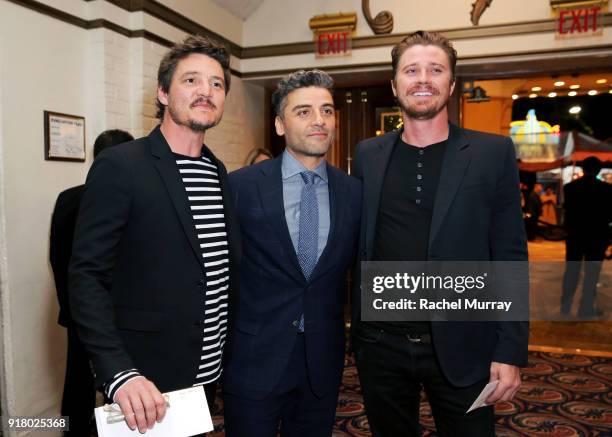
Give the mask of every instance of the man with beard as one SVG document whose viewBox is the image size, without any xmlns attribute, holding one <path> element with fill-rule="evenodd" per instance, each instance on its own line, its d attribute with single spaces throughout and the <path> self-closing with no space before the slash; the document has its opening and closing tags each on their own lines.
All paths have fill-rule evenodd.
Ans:
<svg viewBox="0 0 612 437">
<path fill-rule="evenodd" d="M 402 110 L 403 129 L 383 136 L 366 140 L 357 145 L 355 175 L 363 181 L 364 191 L 360 254 L 362 261 L 491 260 L 498 261 L 527 260 L 526 242 L 521 211 L 518 174 L 513 145 L 509 138 L 462 129 L 448 123 L 447 104 L 455 85 L 456 53 L 450 42 L 438 34 L 419 31 L 407 37 L 392 49 L 392 88 Z M 422 386 L 428 397 L 439 436 L 494 436 L 493 403 L 511 399 L 520 385 L 519 367 L 527 363 L 528 322 L 361 322 L 360 291 L 357 285 L 353 300 L 353 346 L 363 391 L 368 421 L 374 437 L 418 436 L 420 393 Z M 497 388 L 487 399 L 488 406 L 466 414 L 468 408 L 489 381 L 500 380 Z"/>
<path fill-rule="evenodd" d="M 94 364 L 97 385 L 103 388 L 106 396 L 119 404 L 129 427 L 144 432 L 164 417 L 166 405 L 160 393 L 196 385 L 204 386 L 208 402 L 212 406 L 216 383 L 219 378 L 228 321 L 228 305 L 235 278 L 234 270 L 239 254 L 239 237 L 232 212 L 226 171 L 223 165 L 203 143 L 206 131 L 219 123 L 230 83 L 229 55 L 224 47 L 205 37 L 191 36 L 171 48 L 162 60 L 158 72 L 157 105 L 161 123 L 148 136 L 107 150 L 96 159 L 88 175 L 78 220 L 70 270 L 70 301 L 75 323 Z"/>
<path fill-rule="evenodd" d="M 324 158 L 334 140 L 335 120 L 331 77 L 319 70 L 294 72 L 280 81 L 272 97 L 277 134 L 285 136 L 286 149 L 279 157 L 246 167 L 230 175 L 230 183 L 241 228 L 243 245 L 240 272 L 240 288 L 235 304 L 235 323 L 231 333 L 230 353 L 223 380 L 226 437 L 276 437 L 279 427 L 282 436 L 309 437 L 331 435 L 343 366 L 344 350 L 343 308 L 346 270 L 353 261 L 358 238 L 361 198 L 361 183 L 326 163 Z"/>
</svg>

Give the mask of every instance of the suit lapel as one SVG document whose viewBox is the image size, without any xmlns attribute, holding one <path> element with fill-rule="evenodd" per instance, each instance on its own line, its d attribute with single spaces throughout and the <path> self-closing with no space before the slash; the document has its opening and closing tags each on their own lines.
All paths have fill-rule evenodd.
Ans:
<svg viewBox="0 0 612 437">
<path fill-rule="evenodd" d="M 295 249 L 292 242 L 286 221 L 283 196 L 283 187 L 281 166 L 282 164 L 282 154 L 273 160 L 272 165 L 263 167 L 261 176 L 258 181 L 258 186 L 262 207 L 283 247 L 284 251 L 293 267 L 290 272 L 300 281 L 304 281 L 305 279 L 300 266 Z"/>
<path fill-rule="evenodd" d="M 470 157 L 467 140 L 459 128 L 451 124 L 450 127 L 449 138 L 444 156 L 440 173 L 440 177 L 435 199 L 430 230 L 429 245 L 430 247 L 457 192 L 470 161 Z"/>
<path fill-rule="evenodd" d="M 401 134 L 402 130 L 399 130 L 381 138 L 375 149 L 368 156 L 364 156 L 363 170 L 363 180 L 365 207 L 366 209 L 365 217 L 366 223 L 361 226 L 366 226 L 366 247 L 367 259 L 372 259 L 376 225 L 379 208 L 381 193 L 385 175 L 389 160 L 395 144 Z"/>
<path fill-rule="evenodd" d="M 171 200 L 187 238 L 199 263 L 203 267 L 201 260 L 201 250 L 197 241 L 195 231 L 195 227 L 188 203 L 186 192 L 178 169 L 170 148 L 162 134 L 158 126 L 149 136 L 151 143 L 151 150 L 153 155 L 158 158 L 155 165 L 165 185 Z"/>
</svg>

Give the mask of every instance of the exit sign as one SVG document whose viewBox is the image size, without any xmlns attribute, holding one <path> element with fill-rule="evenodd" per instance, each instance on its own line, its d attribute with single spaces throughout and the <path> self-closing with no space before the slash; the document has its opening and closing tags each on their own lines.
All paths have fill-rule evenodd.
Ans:
<svg viewBox="0 0 612 437">
<path fill-rule="evenodd" d="M 345 30 L 331 31 L 321 31 L 315 33 L 315 50 L 317 58 L 318 57 L 343 56 L 350 55 L 351 51 L 352 35 L 350 28 Z"/>
<path fill-rule="evenodd" d="M 586 8 L 566 9 L 559 9 L 558 13 L 557 36 L 562 37 L 584 35 L 598 35 L 603 33 L 602 16 L 602 9 L 599 7 L 590 7 Z"/>
</svg>

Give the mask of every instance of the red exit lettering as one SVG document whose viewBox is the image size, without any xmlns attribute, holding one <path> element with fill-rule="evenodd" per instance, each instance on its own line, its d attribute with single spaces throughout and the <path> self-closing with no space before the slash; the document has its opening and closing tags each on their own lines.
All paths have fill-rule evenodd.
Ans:
<svg viewBox="0 0 612 437">
<path fill-rule="evenodd" d="M 559 19 L 558 34 L 568 34 L 590 32 L 588 31 L 596 32 L 598 29 L 597 17 L 601 10 L 600 6 L 591 8 L 566 10 L 560 10 L 559 15 Z"/>
<path fill-rule="evenodd" d="M 325 33 L 318 33 L 317 46 L 317 55 L 328 55 L 345 54 L 350 52 L 350 32 L 346 31 L 341 32 Z"/>
</svg>

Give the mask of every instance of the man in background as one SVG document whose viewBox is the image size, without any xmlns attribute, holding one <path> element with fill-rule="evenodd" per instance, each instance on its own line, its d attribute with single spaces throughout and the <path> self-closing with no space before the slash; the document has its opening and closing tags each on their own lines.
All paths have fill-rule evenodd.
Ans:
<svg viewBox="0 0 612 437">
<path fill-rule="evenodd" d="M 566 243 L 566 268 L 563 280 L 563 288 L 561 300 L 561 315 L 569 315 L 573 299 L 578 283 L 583 260 L 585 271 L 583 285 L 582 296 L 578 310 L 578 316 L 582 318 L 598 317 L 603 315 L 602 311 L 595 307 L 596 289 L 606 249 L 610 241 L 610 224 L 612 220 L 612 185 L 596 179 L 602 167 L 602 162 L 596 157 L 591 156 L 585 159 L 582 164 L 584 176 L 565 185 L 564 190 L 564 205 L 565 213 L 564 224 L 567 232 Z"/>
<path fill-rule="evenodd" d="M 67 337 L 68 341 L 66 370 L 61 408 L 61 415 L 70 417 L 70 430 L 65 435 L 83 436 L 89 435 L 91 430 L 91 421 L 95 404 L 95 386 L 88 355 L 79 339 L 72 320 L 68 296 L 68 269 L 71 256 L 74 233 L 84 185 L 80 185 L 66 190 L 59 194 L 52 216 L 50 232 L 50 261 L 54 276 L 59 306 L 59 312 L 58 323 L 67 329 Z M 116 129 L 102 132 L 95 140 L 93 154 L 95 159 L 104 149 L 133 140 L 132 135 L 124 131 Z"/>
</svg>

